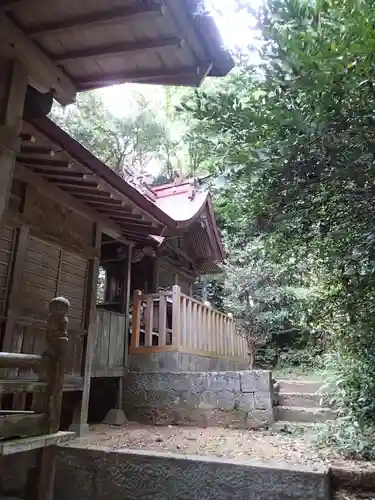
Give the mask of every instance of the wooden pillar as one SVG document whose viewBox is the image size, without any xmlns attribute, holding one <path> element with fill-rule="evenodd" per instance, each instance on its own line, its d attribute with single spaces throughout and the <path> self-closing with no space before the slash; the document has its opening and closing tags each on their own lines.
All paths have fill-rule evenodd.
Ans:
<svg viewBox="0 0 375 500">
<path fill-rule="evenodd" d="M 124 290 L 125 290 L 124 312 L 125 314 L 125 329 L 124 358 L 124 367 L 128 367 L 128 343 L 129 327 L 130 305 L 130 299 L 131 279 L 132 257 L 133 245 L 129 243 L 128 248 L 128 259 L 126 263 L 126 278 Z"/>
<path fill-rule="evenodd" d="M 21 126 L 28 77 L 27 72 L 21 63 L 17 60 L 2 60 L 0 63 L 0 174 L 1 178 L 0 189 L 0 221 L 2 221 L 6 211 L 11 190 L 13 176 L 15 164 L 15 157 L 20 145 L 19 134 Z"/>
<path fill-rule="evenodd" d="M 158 290 L 159 286 L 160 266 L 160 260 L 157 256 L 154 260 L 153 265 L 153 280 L 152 293 L 156 293 Z"/>
<path fill-rule="evenodd" d="M 143 293 L 139 290 L 135 290 L 133 294 L 132 320 L 132 326 L 131 347 L 134 348 L 139 347 L 140 337 L 140 314 L 141 314 L 139 297 Z"/>
<path fill-rule="evenodd" d="M 122 299 L 120 312 L 124 315 L 125 320 L 124 335 L 124 349 L 123 354 L 124 370 L 128 363 L 128 344 L 130 304 L 131 269 L 132 253 L 133 244 L 128 244 L 127 258 L 124 262 L 123 278 L 122 293 Z M 120 377 L 118 385 L 118 389 L 117 408 L 122 410 L 123 406 L 123 395 L 124 390 L 123 385 L 123 378 Z"/>
<path fill-rule="evenodd" d="M 92 365 L 96 335 L 97 319 L 96 307 L 97 287 L 98 277 L 100 262 L 101 236 L 102 236 L 101 229 L 98 224 L 95 224 L 94 231 L 94 244 L 96 251 L 96 256 L 91 260 L 89 269 L 90 269 L 89 277 L 87 287 L 88 292 L 87 295 L 88 299 L 86 305 L 85 327 L 88 331 L 84 348 L 83 390 L 81 400 L 74 412 L 72 425 L 70 426 L 70 430 L 76 432 L 78 436 L 82 436 L 87 435 L 89 431 L 88 421 L 88 412 L 90 389 Z"/>
<path fill-rule="evenodd" d="M 181 304 L 180 305 L 181 296 L 180 298 L 181 290 L 177 284 L 172 287 L 172 345 L 180 347 L 180 322 Z"/>
</svg>

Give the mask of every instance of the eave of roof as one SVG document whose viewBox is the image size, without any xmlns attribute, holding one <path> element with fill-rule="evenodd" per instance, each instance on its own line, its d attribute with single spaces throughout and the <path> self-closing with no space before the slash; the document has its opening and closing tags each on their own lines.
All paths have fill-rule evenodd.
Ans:
<svg viewBox="0 0 375 500">
<path fill-rule="evenodd" d="M 74 101 L 75 92 L 127 82 L 151 83 L 165 85 L 199 86 L 206 76 L 225 76 L 234 65 L 230 55 L 224 50 L 222 41 L 213 19 L 197 10 L 197 0 L 150 0 L 146 2 L 138 0 L 97 0 L 93 2 L 68 2 L 61 0 L 50 2 L 39 0 L 0 0 L 0 45 L 3 52 L 19 59 L 28 71 L 31 83 L 41 92 L 54 91 L 56 99 L 65 104 Z"/>
<path fill-rule="evenodd" d="M 46 117 L 31 120 L 28 122 L 53 142 L 58 144 L 80 163 L 85 166 L 96 175 L 100 178 L 103 179 L 115 189 L 119 191 L 126 197 L 152 217 L 169 228 L 173 228 L 177 226 L 177 222 L 141 193 L 135 188 L 126 182 L 113 171 L 57 125 Z"/>
</svg>

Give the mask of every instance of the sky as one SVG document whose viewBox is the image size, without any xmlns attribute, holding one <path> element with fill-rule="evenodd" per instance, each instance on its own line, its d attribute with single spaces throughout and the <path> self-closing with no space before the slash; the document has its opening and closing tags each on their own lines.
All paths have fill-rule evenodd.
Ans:
<svg viewBox="0 0 375 500">
<path fill-rule="evenodd" d="M 232 50 L 245 47 L 255 42 L 256 34 L 254 24 L 254 20 L 237 12 L 235 6 L 235 0 L 205 0 L 206 9 L 211 13 L 215 20 L 222 37 L 225 46 Z M 162 87 L 146 85 L 127 84 L 117 86 L 104 89 L 101 91 L 107 106 L 111 112 L 120 116 L 128 113 L 131 108 L 131 102 L 134 91 L 140 92 L 145 96 L 147 100 L 153 100 L 157 104 L 158 100 L 163 101 L 163 91 Z M 261 4 L 261 0 L 247 0 L 254 9 Z"/>
</svg>

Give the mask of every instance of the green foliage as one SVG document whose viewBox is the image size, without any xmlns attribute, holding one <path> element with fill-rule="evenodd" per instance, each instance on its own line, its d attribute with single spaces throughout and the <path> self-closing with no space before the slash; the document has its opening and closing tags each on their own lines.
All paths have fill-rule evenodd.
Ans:
<svg viewBox="0 0 375 500">
<path fill-rule="evenodd" d="M 244 63 L 224 84 L 186 100 L 181 107 L 194 125 L 188 136 L 207 156 L 206 163 L 212 172 L 224 179 L 216 204 L 222 226 L 234 241 L 232 249 L 250 253 L 253 242 L 262 241 L 263 252 L 254 271 L 236 264 L 236 272 L 262 276 L 271 265 L 271 276 L 288 273 L 287 286 L 300 282 L 309 292 L 309 300 L 298 300 L 296 315 L 294 302 L 284 307 L 312 337 L 321 331 L 335 354 L 335 368 L 339 383 L 336 389 L 336 402 L 340 412 L 347 419 L 339 438 L 343 443 L 356 442 L 358 456 L 369 457 L 366 439 L 375 425 L 375 344 L 372 337 L 375 327 L 375 239 L 373 220 L 375 205 L 375 116 L 374 111 L 375 57 L 374 0 L 369 0 L 268 0 L 257 17 L 263 41 L 261 52 L 262 64 L 256 68 Z M 265 314 L 271 314 L 273 322 L 281 312 L 265 301 Z M 277 321 L 285 328 L 283 316 Z M 279 295 L 272 289 L 272 300 Z"/>
<path fill-rule="evenodd" d="M 150 163 L 163 156 L 165 148 L 170 147 L 171 141 L 168 130 L 159 120 L 156 113 L 142 96 L 137 96 L 137 105 L 134 111 L 123 117 L 116 116 L 106 109 L 102 97 L 96 91 L 78 95 L 76 104 L 64 109 L 57 105 L 52 110 L 52 119 L 71 134 L 74 138 L 102 160 L 106 164 L 118 173 L 122 172 L 124 168 L 132 167 L 143 174 Z"/>
</svg>

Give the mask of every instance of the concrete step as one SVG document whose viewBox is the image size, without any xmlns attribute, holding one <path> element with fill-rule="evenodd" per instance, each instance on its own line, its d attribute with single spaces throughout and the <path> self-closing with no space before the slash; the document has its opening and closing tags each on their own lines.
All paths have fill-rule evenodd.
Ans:
<svg viewBox="0 0 375 500">
<path fill-rule="evenodd" d="M 323 383 L 322 381 L 297 380 L 282 379 L 277 379 L 280 389 L 280 393 L 284 393 L 283 392 L 291 394 L 292 393 L 315 394 L 322 387 Z"/>
<path fill-rule="evenodd" d="M 320 402 L 321 398 L 318 394 L 300 393 L 289 393 L 283 392 L 279 394 L 278 402 L 279 400 L 279 406 L 295 407 L 316 408 L 321 407 Z"/>
<path fill-rule="evenodd" d="M 275 408 L 276 421 L 277 420 L 288 422 L 321 422 L 334 419 L 336 414 L 329 408 L 319 407 L 313 408 L 299 407 L 279 406 Z"/>
</svg>

